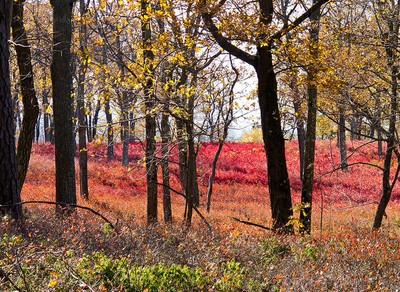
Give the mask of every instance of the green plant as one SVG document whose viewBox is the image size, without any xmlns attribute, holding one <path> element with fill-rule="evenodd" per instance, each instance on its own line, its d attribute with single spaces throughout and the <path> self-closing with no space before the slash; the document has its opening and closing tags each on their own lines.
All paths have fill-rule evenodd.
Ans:
<svg viewBox="0 0 400 292">
<path fill-rule="evenodd" d="M 314 245 L 308 244 L 298 253 L 298 259 L 301 260 L 310 260 L 315 261 L 321 258 L 322 254 L 322 249 Z"/>
<path fill-rule="evenodd" d="M 233 291 L 237 290 L 242 287 L 244 279 L 249 272 L 247 269 L 241 267 L 241 263 L 234 260 L 231 260 L 222 264 L 222 277 L 217 280 L 213 286 L 215 290 L 220 291 Z"/>
<path fill-rule="evenodd" d="M 80 274 L 85 281 L 95 283 L 100 281 L 100 289 L 105 289 L 129 291 L 192 291 L 201 290 L 208 285 L 209 281 L 208 277 L 199 269 L 176 265 L 167 266 L 161 263 L 153 266 L 143 266 L 132 265 L 127 258 L 113 259 L 101 253 L 94 253 L 92 257 L 85 255 L 80 261 L 78 265 L 78 270 Z"/>
<path fill-rule="evenodd" d="M 275 262 L 289 252 L 291 251 L 290 246 L 287 245 L 282 243 L 279 239 L 273 236 L 261 242 L 260 246 L 262 253 L 262 259 L 263 263 L 267 265 Z"/>
</svg>

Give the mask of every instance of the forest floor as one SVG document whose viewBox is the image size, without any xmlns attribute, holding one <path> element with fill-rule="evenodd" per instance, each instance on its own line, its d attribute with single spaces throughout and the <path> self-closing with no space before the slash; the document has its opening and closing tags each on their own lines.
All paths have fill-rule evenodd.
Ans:
<svg viewBox="0 0 400 292">
<path fill-rule="evenodd" d="M 317 147 L 312 236 L 284 236 L 238 222 L 235 218 L 267 226 L 271 226 L 264 151 L 262 145 L 251 143 L 228 143 L 224 146 L 217 168 L 211 211 L 207 213 L 204 207 L 211 162 L 217 147 L 213 142 L 200 145 L 198 157 L 198 172 L 201 195 L 200 210 L 212 228 L 212 233 L 200 218 L 195 215 L 193 226 L 188 230 L 182 223 L 185 201 L 178 195 L 172 194 L 174 224 L 160 224 L 146 229 L 145 170 L 142 145 L 135 143 L 130 144 L 130 166 L 121 166 L 121 144 L 115 144 L 115 157 L 108 162 L 104 145 L 89 145 L 89 202 L 78 199 L 79 204 L 98 211 L 116 225 L 116 230 L 99 217 L 87 210 L 80 209 L 69 219 L 56 218 L 53 205 L 41 204 L 24 204 L 25 221 L 19 226 L 7 218 L 0 220 L 0 291 L 254 291 L 395 291 L 400 289 L 400 185 L 396 184 L 381 230 L 372 232 L 371 228 L 380 194 L 382 173 L 379 168 L 357 163 L 366 162 L 382 166 L 384 158 L 377 155 L 376 144 L 360 141 L 348 142 L 349 171 L 338 170 L 339 156 L 335 141 L 319 141 Z M 22 201 L 37 200 L 54 201 L 55 191 L 54 148 L 48 144 L 38 144 L 34 146 L 27 179 L 22 192 Z M 296 142 L 287 142 L 287 157 L 294 208 L 299 200 L 301 181 L 299 177 L 299 154 Z M 171 186 L 179 191 L 177 157 L 175 152 L 171 157 Z M 162 223 L 162 204 L 160 195 L 159 218 Z"/>
</svg>

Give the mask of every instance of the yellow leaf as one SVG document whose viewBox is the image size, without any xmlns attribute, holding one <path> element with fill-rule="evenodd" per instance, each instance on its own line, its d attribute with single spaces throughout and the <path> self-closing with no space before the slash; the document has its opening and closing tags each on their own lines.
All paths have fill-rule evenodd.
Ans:
<svg viewBox="0 0 400 292">
<path fill-rule="evenodd" d="M 56 280 L 51 280 L 48 285 L 49 288 L 55 287 L 57 285 L 58 281 Z"/>
</svg>

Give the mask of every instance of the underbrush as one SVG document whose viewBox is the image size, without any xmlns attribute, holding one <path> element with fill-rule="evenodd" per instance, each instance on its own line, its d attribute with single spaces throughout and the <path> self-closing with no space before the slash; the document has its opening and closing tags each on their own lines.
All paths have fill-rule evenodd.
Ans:
<svg viewBox="0 0 400 292">
<path fill-rule="evenodd" d="M 147 228 L 133 222 L 119 222 L 118 233 L 98 219 L 81 212 L 64 221 L 54 216 L 52 209 L 34 208 L 27 213 L 23 227 L 4 217 L 0 223 L 0 291 L 198 291 L 319 291 L 323 290 L 342 291 L 393 291 L 399 287 L 400 269 L 399 237 L 391 230 L 373 233 L 368 228 L 360 228 L 356 231 L 347 230 L 302 237 L 298 236 L 282 236 L 270 233 L 241 232 L 237 230 L 215 229 L 212 234 L 200 224 L 186 230 L 179 224 L 154 226 Z"/>
</svg>

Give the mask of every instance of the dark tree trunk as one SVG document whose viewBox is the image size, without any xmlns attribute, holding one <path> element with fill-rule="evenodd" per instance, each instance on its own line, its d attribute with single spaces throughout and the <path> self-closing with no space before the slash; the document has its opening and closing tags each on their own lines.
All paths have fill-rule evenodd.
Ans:
<svg viewBox="0 0 400 292">
<path fill-rule="evenodd" d="M 392 18 L 388 20 L 389 36 L 385 43 L 387 59 L 388 59 L 388 65 L 391 71 L 390 105 L 389 128 L 387 139 L 387 144 L 383 168 L 384 170 L 382 178 L 382 194 L 375 216 L 373 224 L 373 229 L 376 230 L 381 227 L 383 218 L 392 193 L 393 188 L 398 176 L 397 172 L 391 185 L 390 171 L 392 160 L 392 154 L 395 149 L 396 129 L 396 123 L 398 112 L 398 99 L 397 95 L 398 85 L 398 78 L 399 70 L 396 62 L 396 58 L 398 47 L 398 34 L 400 25 L 397 18 L 398 18 L 400 11 L 400 1 L 397 1 L 393 14 L 395 14 Z M 400 167 L 400 162 L 397 160 L 398 167 Z M 399 159 L 399 155 L 397 155 L 397 159 Z"/>
<path fill-rule="evenodd" d="M 129 164 L 129 130 L 128 115 L 125 109 L 125 111 L 122 115 L 122 120 L 120 124 L 121 126 L 121 132 L 122 150 L 122 165 L 124 166 L 128 166 Z"/>
<path fill-rule="evenodd" d="M 69 0 L 51 0 L 51 4 L 53 8 L 53 56 L 51 66 L 51 75 L 53 87 L 53 102 L 54 124 L 56 162 L 56 201 L 65 204 L 65 206 L 57 206 L 57 211 L 64 211 L 69 204 L 76 204 L 75 168 L 74 165 L 74 148 L 75 142 L 73 132 L 73 114 L 72 81 L 71 55 L 70 51 L 72 32 L 72 25 L 71 27 L 73 1 Z"/>
<path fill-rule="evenodd" d="M 101 107 L 101 103 L 99 99 L 97 102 L 95 111 L 93 117 L 93 124 L 92 133 L 92 137 L 95 138 L 97 134 L 97 131 L 98 119 Z"/>
<path fill-rule="evenodd" d="M 45 142 L 49 142 L 54 145 L 54 132 L 53 123 L 51 115 L 47 112 L 47 108 L 49 107 L 49 101 L 48 99 L 49 93 L 47 90 L 43 90 L 42 93 L 42 103 L 44 110 L 43 118 L 43 122 L 44 136 Z"/>
<path fill-rule="evenodd" d="M 109 90 L 106 86 L 103 90 L 104 101 L 105 105 L 104 106 L 104 111 L 106 116 L 107 128 L 107 160 L 109 161 L 113 158 L 114 154 L 114 137 L 113 122 L 113 118 L 111 109 L 110 104 L 110 94 Z M 102 62 L 104 66 L 107 66 L 108 61 L 107 54 L 106 45 L 103 45 L 102 52 Z M 96 128 L 98 120 L 98 114 L 96 111 L 95 120 L 95 128 Z M 103 78 L 103 82 L 107 81 L 106 80 L 106 76 L 104 72 Z M 96 110 L 97 112 L 97 107 Z"/>
<path fill-rule="evenodd" d="M 148 9 L 150 6 L 149 0 L 141 0 L 141 8 L 142 22 L 141 26 L 144 63 L 144 73 L 146 81 L 144 87 L 145 108 L 146 114 L 145 120 L 146 136 L 146 168 L 147 190 L 147 221 L 148 225 L 152 224 L 157 222 L 158 215 L 157 208 L 158 203 L 157 194 L 157 174 L 156 151 L 156 115 L 154 111 L 155 102 L 154 91 L 154 54 L 152 50 L 152 36 L 151 25 L 149 20 Z"/>
<path fill-rule="evenodd" d="M 360 138 L 359 134 L 359 115 L 357 113 L 353 112 L 353 114 L 351 122 L 351 129 L 350 138 L 351 140 L 355 140 Z"/>
<path fill-rule="evenodd" d="M 36 128 L 35 131 L 35 135 L 34 142 L 38 143 L 40 140 L 40 131 L 41 117 L 41 113 L 39 110 L 39 112 L 35 128 Z"/>
<path fill-rule="evenodd" d="M 188 178 L 188 186 L 190 187 L 192 198 L 192 202 L 194 206 L 199 207 L 200 203 L 200 196 L 197 177 L 198 177 L 197 172 L 197 156 L 195 144 L 194 121 L 194 103 L 195 97 L 191 96 L 188 103 L 188 107 L 190 114 L 190 118 L 186 122 L 186 129 L 188 137 L 187 144 L 188 142 L 188 157 L 187 155 L 188 176 L 191 176 L 191 179 Z"/>
<path fill-rule="evenodd" d="M 93 140 L 93 135 L 92 137 L 93 131 L 92 114 L 92 103 L 91 101 L 86 105 L 90 108 L 89 109 L 90 114 L 86 115 L 87 131 L 87 140 L 90 144 Z"/>
<path fill-rule="evenodd" d="M 288 173 L 286 164 L 285 147 L 285 143 L 280 123 L 280 117 L 278 103 L 276 76 L 273 67 L 272 55 L 270 47 L 258 47 L 258 56 L 259 56 L 257 69 L 258 83 L 258 94 L 261 116 L 261 123 L 265 150 L 267 158 L 268 182 L 273 223 L 273 228 L 288 233 L 292 232 L 292 226 L 287 225 L 293 213 Z"/>
<path fill-rule="evenodd" d="M 188 149 L 186 166 L 187 164 L 187 178 L 185 194 L 186 194 L 186 222 L 187 226 L 190 226 L 192 221 L 193 209 L 194 206 L 199 207 L 199 193 L 197 175 L 196 160 L 195 141 L 194 143 L 193 127 L 194 123 L 192 118 L 191 118 L 185 122 L 187 134 L 187 145 Z"/>
<path fill-rule="evenodd" d="M 87 46 L 87 29 L 86 20 L 84 20 L 87 10 L 85 0 L 80 0 L 79 4 L 80 6 L 80 45 L 81 61 L 78 76 L 77 95 L 78 121 L 79 125 L 78 129 L 79 145 L 79 170 L 80 192 L 80 197 L 86 200 L 90 199 L 89 198 L 88 173 L 88 163 L 86 135 L 87 130 L 86 117 L 85 94 L 85 85 L 86 73 L 88 65 Z"/>
<path fill-rule="evenodd" d="M 14 40 L 20 77 L 20 83 L 22 98 L 24 109 L 23 120 L 18 141 L 17 158 L 18 180 L 19 192 L 21 191 L 27 172 L 31 154 L 32 143 L 35 135 L 35 128 L 39 113 L 38 103 L 34 86 L 32 62 L 30 47 L 28 43 L 23 21 L 23 10 L 24 0 L 13 0 L 13 13 L 12 28 L 13 40 Z"/>
<path fill-rule="evenodd" d="M 18 203 L 21 201 L 18 189 L 18 178 L 16 160 L 15 137 L 15 132 L 14 127 L 10 77 L 9 56 L 9 47 L 8 43 L 10 34 L 9 33 L 11 17 L 12 2 L 4 0 L 0 0 L 0 11 L 3 11 L 0 15 L 0 110 L 0 137 L 1 141 L 0 146 L 0 205 L 9 205 Z M 18 219 L 22 217 L 22 207 L 20 205 L 5 209 L 1 208 L 0 211 L 2 214 L 10 212 L 13 218 Z"/>
<path fill-rule="evenodd" d="M 110 99 L 108 95 L 105 102 L 105 110 L 107 126 L 107 159 L 110 160 L 114 157 L 114 144 L 113 139 L 114 141 L 113 123 L 113 119 L 111 110 L 110 105 Z"/>
<path fill-rule="evenodd" d="M 308 83 L 307 122 L 307 130 L 305 140 L 305 154 L 304 161 L 302 191 L 301 195 L 300 228 L 300 232 L 311 234 L 312 212 L 312 201 L 314 178 L 315 141 L 316 139 L 317 113 L 317 102 L 318 94 L 316 82 L 317 72 L 317 62 L 319 55 L 318 49 L 319 45 L 319 27 L 320 11 L 318 8 L 310 17 L 311 24 L 310 35 L 310 39 L 311 39 L 309 48 L 311 57 L 311 63 L 307 73 Z"/>
<path fill-rule="evenodd" d="M 162 147 L 162 156 L 161 165 L 162 169 L 163 189 L 163 202 L 164 222 L 172 222 L 172 209 L 171 204 L 170 185 L 169 164 L 168 160 L 169 154 L 169 149 L 168 149 L 170 142 L 169 119 L 169 115 L 166 110 L 162 115 L 161 120 L 161 125 Z"/>
<path fill-rule="evenodd" d="M 304 160 L 305 153 L 305 133 L 303 117 L 299 116 L 297 116 L 296 123 L 296 128 L 298 139 L 299 155 L 300 161 L 299 165 L 300 169 L 300 177 L 303 181 Z M 296 100 L 294 102 L 294 108 L 296 113 L 300 113 L 300 101 Z"/>
<path fill-rule="evenodd" d="M 345 123 L 345 115 L 344 111 L 343 106 L 339 106 L 339 113 L 338 134 L 338 145 L 340 153 L 340 166 L 341 170 L 345 171 L 348 169 L 347 156 L 346 142 Z"/>
<path fill-rule="evenodd" d="M 182 119 L 177 118 L 176 120 L 177 136 L 178 150 L 179 168 L 179 176 L 182 190 L 185 194 L 187 187 L 187 151 L 188 153 L 187 146 L 187 142 L 186 131 Z"/>
<path fill-rule="evenodd" d="M 131 110 L 129 113 L 129 125 L 128 140 L 129 142 L 134 141 L 135 141 L 135 126 L 136 124 L 134 118 L 134 114 Z"/>
<path fill-rule="evenodd" d="M 129 166 L 129 122 L 128 124 L 129 108 L 128 95 L 126 91 L 123 87 L 123 85 L 125 78 L 125 68 L 123 62 L 123 53 L 121 47 L 121 42 L 119 34 L 116 36 L 117 48 L 118 62 L 120 81 L 118 92 L 119 104 L 121 113 L 120 116 L 120 133 L 122 145 L 122 157 L 121 161 L 123 166 Z"/>
</svg>

